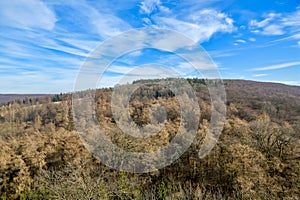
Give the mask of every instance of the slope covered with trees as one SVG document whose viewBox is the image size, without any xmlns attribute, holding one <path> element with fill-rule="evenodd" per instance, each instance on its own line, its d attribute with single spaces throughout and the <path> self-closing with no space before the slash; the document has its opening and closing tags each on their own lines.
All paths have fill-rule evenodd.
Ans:
<svg viewBox="0 0 300 200">
<path fill-rule="evenodd" d="M 201 113 L 197 134 L 192 144 L 186 152 L 171 165 L 151 173 L 137 174 L 122 172 L 108 168 L 98 160 L 85 148 L 76 131 L 72 111 L 72 94 L 64 94 L 42 97 L 33 102 L 26 102 L 15 100 L 0 107 L 0 197 L 4 199 L 146 199 L 300 199 L 300 87 L 288 86 L 280 84 L 233 80 L 224 81 L 227 97 L 227 116 L 222 134 L 217 144 L 207 157 L 202 159 L 198 158 L 198 151 L 209 128 L 211 106 L 209 93 L 204 80 L 194 79 L 188 79 L 198 97 Z M 95 90 L 95 114 L 99 123 L 113 143 L 129 151 L 138 152 L 152 152 L 169 143 L 176 133 L 181 121 L 180 107 L 175 95 L 168 88 L 157 85 L 154 81 L 135 81 L 133 84 L 144 83 L 144 86 L 135 91 L 130 100 L 130 116 L 136 124 L 143 127 L 151 122 L 150 114 L 154 105 L 159 105 L 165 107 L 166 119 L 157 119 L 164 123 L 164 128 L 155 135 L 144 139 L 137 139 L 123 133 L 116 124 L 116 120 L 122 121 L 122 114 L 114 116 L 110 107 L 113 88 Z M 154 114 L 162 115 L 160 109 L 156 109 Z"/>
<path fill-rule="evenodd" d="M 38 99 L 42 97 L 47 96 L 47 94 L 0 94 L 0 105 L 2 105 L 8 102 L 10 102 L 16 100 L 19 102 L 17 103 L 24 103 L 24 104 L 29 102 L 30 103 L 37 101 L 38 101 Z"/>
</svg>

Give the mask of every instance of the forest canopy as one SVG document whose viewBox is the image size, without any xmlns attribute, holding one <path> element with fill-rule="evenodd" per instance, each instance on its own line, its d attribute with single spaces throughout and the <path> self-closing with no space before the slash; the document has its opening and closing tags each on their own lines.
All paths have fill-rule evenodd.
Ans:
<svg viewBox="0 0 300 200">
<path fill-rule="evenodd" d="M 211 106 L 210 97 L 205 80 L 199 79 L 187 79 L 193 88 L 198 99 L 201 114 L 197 132 L 192 144 L 182 156 L 169 166 L 146 174 L 140 174 L 128 173 L 112 169 L 106 166 L 97 159 L 87 150 L 77 134 L 72 109 L 72 93 L 52 95 L 32 98 L 30 97 L 7 102 L 0 107 L 0 197 L 4 199 L 40 199 L 182 199 L 299 199 L 300 192 L 300 87 L 271 83 L 235 80 L 225 80 L 224 84 L 226 92 L 226 103 L 227 114 L 222 133 L 215 148 L 203 159 L 199 158 L 198 151 L 209 128 Z M 151 123 L 150 114 L 162 116 L 165 111 L 166 118 L 156 118 L 159 122 L 164 124 L 164 128 L 155 135 L 145 139 L 137 139 L 123 133 L 117 125 L 116 120 L 122 121 L 122 115 L 114 116 L 111 109 L 112 88 L 94 90 L 95 96 L 95 114 L 100 126 L 104 128 L 111 141 L 124 149 L 134 152 L 152 152 L 169 143 L 176 134 L 181 122 L 181 116 L 179 104 L 175 94 L 167 88 L 156 84 L 154 80 L 140 80 L 132 84 L 142 83 L 145 85 L 135 91 L 130 100 L 130 116 L 136 125 L 143 127 Z M 149 108 L 154 105 L 160 105 L 164 110 L 159 107 L 155 110 Z M 186 123 L 185 128 L 190 124 Z"/>
</svg>

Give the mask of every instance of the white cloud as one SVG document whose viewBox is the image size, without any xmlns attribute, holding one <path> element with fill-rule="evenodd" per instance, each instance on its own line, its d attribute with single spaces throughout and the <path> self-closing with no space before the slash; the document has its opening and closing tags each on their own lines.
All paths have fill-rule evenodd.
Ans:
<svg viewBox="0 0 300 200">
<path fill-rule="evenodd" d="M 133 66 L 127 67 L 129 66 L 116 65 L 112 65 L 108 67 L 106 71 L 111 72 L 123 74 L 127 74 L 131 72 L 133 69 L 137 67 L 138 66 Z"/>
<path fill-rule="evenodd" d="M 262 31 L 256 30 L 252 30 L 249 32 L 256 33 L 260 33 Z"/>
<path fill-rule="evenodd" d="M 271 21 L 280 16 L 280 14 L 273 13 L 269 13 L 264 20 L 260 21 L 255 20 L 251 20 L 249 24 L 251 28 L 252 27 L 263 28 L 267 26 L 269 24 L 270 24 Z"/>
<path fill-rule="evenodd" d="M 216 65 L 210 61 L 209 60 L 205 61 L 206 60 L 200 61 L 194 60 L 196 61 L 186 62 L 182 62 L 178 64 L 179 65 L 175 68 L 181 72 L 181 74 L 186 74 L 190 73 L 189 71 L 202 70 L 211 70 L 216 69 Z M 186 70 L 190 70 L 188 71 Z"/>
<path fill-rule="evenodd" d="M 235 46 L 240 46 L 238 45 L 243 44 L 248 43 L 246 41 L 242 39 L 240 39 L 236 40 L 233 44 Z"/>
<path fill-rule="evenodd" d="M 0 36 L 1 40 L 0 45 L 0 69 L 2 73 L 0 77 L 3 91 L 28 92 L 40 91 L 44 92 L 64 90 L 70 91 L 76 75 L 80 66 L 84 61 L 83 59 L 105 39 L 131 29 L 131 25 L 117 14 L 120 10 L 100 4 L 92 4 L 87 1 L 50 2 L 39 0 L 6 0 L 0 1 L 0 21 L 1 29 Z M 165 27 L 182 32 L 196 41 L 207 41 L 215 32 L 229 33 L 234 31 L 233 20 L 225 14 L 211 9 L 199 9 L 195 12 L 179 8 L 181 16 L 165 7 L 159 0 L 145 1 L 141 4 L 140 11 L 146 16 L 141 23 L 146 22 L 147 26 L 154 25 L 159 28 Z M 134 47 L 143 47 L 149 45 L 159 48 L 174 50 L 193 44 L 192 40 L 188 45 L 173 34 L 159 34 L 154 39 L 145 34 L 126 35 L 129 39 L 125 45 L 123 40 L 116 40 L 107 50 L 105 56 L 111 56 Z M 191 63 L 204 68 L 214 68 L 206 63 L 194 59 Z M 123 68 L 112 67 L 109 72 L 128 72 L 129 68 Z M 141 56 L 141 50 L 128 54 L 128 58 Z M 113 77 L 108 76 L 106 81 L 111 81 Z M 56 14 L 51 8 L 55 8 Z M 27 29 L 25 31 L 17 28 Z"/>
<path fill-rule="evenodd" d="M 274 65 L 269 66 L 258 68 L 251 69 L 254 71 L 261 71 L 270 70 L 279 69 L 291 67 L 295 66 L 299 66 L 300 64 L 300 62 L 287 62 L 289 63 L 285 63 Z"/>
<path fill-rule="evenodd" d="M 254 38 L 249 38 L 249 41 L 254 42 L 257 40 Z"/>
<path fill-rule="evenodd" d="M 142 13 L 149 14 L 153 12 L 153 10 L 157 8 L 157 6 L 161 4 L 160 0 L 146 0 L 142 2 L 141 1 L 140 9 L 140 13 Z"/>
<path fill-rule="evenodd" d="M 300 25 L 300 10 L 297 10 L 296 12 L 289 15 L 282 19 L 282 24 L 286 26 L 291 26 L 296 27 L 294 26 L 299 27 Z"/>
<path fill-rule="evenodd" d="M 147 42 L 151 43 L 151 46 L 155 48 L 164 50 L 173 51 L 171 52 L 175 51 L 180 48 L 187 48 L 187 46 L 194 45 L 192 40 L 189 40 L 185 38 L 179 34 L 170 32 L 170 33 L 162 31 L 162 33 L 157 35 L 156 38 L 152 38 L 152 40 L 147 40 Z M 149 34 L 148 37 L 150 36 Z"/>
<path fill-rule="evenodd" d="M 277 22 L 274 21 L 277 19 L 281 16 L 281 14 L 269 13 L 265 19 L 261 21 L 253 20 L 252 19 L 249 23 L 249 28 L 252 29 L 251 32 L 266 35 L 283 35 L 284 33 L 283 28 L 284 27 Z"/>
<path fill-rule="evenodd" d="M 208 54 L 213 58 L 219 58 L 226 57 L 230 57 L 235 55 L 236 54 L 229 51 L 223 50 L 214 50 L 212 51 L 208 51 Z"/>
<path fill-rule="evenodd" d="M 272 13 L 267 14 L 263 20 L 262 21 L 252 20 L 249 23 L 249 28 L 251 32 L 259 34 L 268 35 L 278 35 L 291 34 L 295 35 L 295 33 L 299 32 L 300 24 L 300 9 L 298 8 L 295 12 L 282 14 Z"/>
<path fill-rule="evenodd" d="M 238 43 L 246 43 L 246 41 L 242 39 L 239 39 L 235 41 Z"/>
<path fill-rule="evenodd" d="M 262 32 L 263 35 L 283 35 L 284 33 L 285 32 L 281 29 L 283 28 L 282 26 L 273 24 L 274 25 L 270 25 L 264 28 Z"/>
<path fill-rule="evenodd" d="M 111 14 L 95 12 L 92 21 L 92 23 L 95 27 L 101 37 L 105 39 L 116 35 L 121 33 L 125 31 L 130 29 L 131 27 L 130 25 L 121 19 Z"/>
<path fill-rule="evenodd" d="M 4 54 L 18 58 L 22 58 L 23 59 L 27 58 L 31 60 L 38 59 L 48 59 L 46 60 L 53 59 L 53 61 L 61 60 L 59 58 L 64 56 L 57 57 L 57 55 L 51 56 L 55 53 L 49 54 L 49 49 L 50 49 L 59 51 L 70 54 L 84 57 L 87 56 L 89 51 L 79 48 L 74 45 L 64 45 L 60 44 L 62 40 L 56 38 L 51 34 L 47 34 L 47 37 L 43 34 L 40 33 L 27 31 L 25 35 L 23 31 L 11 31 L 10 34 L 4 32 L 0 33 L 0 36 L 7 39 L 1 42 L 1 48 L 0 52 Z M 74 34 L 69 34 L 70 38 Z"/>
<path fill-rule="evenodd" d="M 70 45 L 75 47 L 75 48 L 83 50 L 89 52 L 95 48 L 99 45 L 100 45 L 100 41 L 91 40 L 85 39 L 86 40 L 78 38 L 75 36 L 71 36 L 73 37 L 63 38 L 59 38 L 59 40 L 65 42 Z"/>
<path fill-rule="evenodd" d="M 167 17 L 161 16 L 154 16 L 153 18 L 157 26 L 164 28 L 169 28 L 177 31 L 188 36 L 196 42 L 202 42 L 206 41 L 210 39 L 212 35 L 218 32 L 229 33 L 233 32 L 234 30 L 233 20 L 226 15 L 215 10 L 209 9 L 205 9 L 191 14 L 190 13 L 183 19 L 177 19 L 176 15 L 168 16 Z"/>
<path fill-rule="evenodd" d="M 284 40 L 289 40 L 300 39 L 300 33 L 298 33 L 296 34 L 282 38 L 275 40 L 272 41 L 272 43 L 277 42 L 286 41 Z"/>
<path fill-rule="evenodd" d="M 14 73 L 8 73 L 0 74 L 1 83 L 0 84 L 0 93 L 49 93 L 68 92 L 72 91 L 73 86 L 76 75 L 76 71 L 68 70 L 61 68 L 51 69 L 49 68 L 42 71 L 17 71 L 10 66 L 10 70 L 14 70 Z"/>
<path fill-rule="evenodd" d="M 150 14 L 156 10 L 160 11 L 164 13 L 168 13 L 170 12 L 169 8 L 166 7 L 162 5 L 161 1 L 159 0 L 144 0 L 142 3 L 141 1 L 140 8 L 139 12 L 142 14 Z"/>
<path fill-rule="evenodd" d="M 148 26 L 152 25 L 152 23 L 150 19 L 148 18 L 142 18 L 142 21 L 145 23 L 142 23 L 146 26 Z"/>
<path fill-rule="evenodd" d="M 40 28 L 48 30 L 52 30 L 54 27 L 57 20 L 54 12 L 41 1 L 37 0 L 11 0 L 7 1 L 0 1 L 0 24 L 3 25 L 26 29 L 35 28 Z"/>
<path fill-rule="evenodd" d="M 72 1 L 67 4 L 64 4 L 72 9 L 74 9 L 73 13 L 78 13 L 81 17 L 80 16 L 81 23 L 86 23 L 86 26 L 90 28 L 90 33 L 94 31 L 99 35 L 100 35 L 101 39 L 107 39 L 128 30 L 132 28 L 131 27 L 126 21 L 119 17 L 117 15 L 114 10 L 110 9 L 106 7 L 99 7 L 97 8 L 90 4 L 86 1 Z"/>
<path fill-rule="evenodd" d="M 253 77 L 262 77 L 267 76 L 267 74 L 254 74 Z"/>
<path fill-rule="evenodd" d="M 40 47 L 42 47 L 48 49 L 56 50 L 58 51 L 62 51 L 62 52 L 70 54 L 84 57 L 88 56 L 88 52 L 83 52 L 82 50 L 78 49 L 65 46 L 61 45 L 58 45 L 58 44 L 54 42 L 55 43 L 49 44 L 50 43 L 46 44 L 42 44 L 41 42 Z"/>
</svg>

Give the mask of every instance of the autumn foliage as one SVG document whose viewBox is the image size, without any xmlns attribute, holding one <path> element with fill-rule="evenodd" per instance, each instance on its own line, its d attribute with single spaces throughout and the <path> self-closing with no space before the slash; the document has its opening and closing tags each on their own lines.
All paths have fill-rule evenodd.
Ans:
<svg viewBox="0 0 300 200">
<path fill-rule="evenodd" d="M 76 131 L 72 111 L 72 94 L 64 94 L 40 97 L 30 101 L 17 100 L 9 102 L 0 107 L 0 198 L 7 199 L 300 199 L 300 88 L 278 84 L 231 80 L 224 81 L 227 94 L 227 115 L 222 134 L 217 144 L 210 154 L 202 159 L 198 158 L 198 151 L 209 128 L 211 104 L 209 94 L 205 84 L 205 80 L 190 79 L 188 80 L 195 90 L 200 106 L 201 114 L 198 132 L 192 144 L 186 152 L 170 166 L 150 173 L 142 174 L 126 173 L 111 169 L 103 164 L 98 160 L 85 148 Z M 156 120 L 165 125 L 156 135 L 143 139 L 134 138 L 123 133 L 117 125 L 116 120 L 122 121 L 122 112 L 115 116 L 110 108 L 113 88 L 95 90 L 95 113 L 100 126 L 104 128 L 108 137 L 120 147 L 133 152 L 151 152 L 169 143 L 176 134 L 181 121 L 180 107 L 175 95 L 167 88 L 156 85 L 154 81 L 145 81 L 146 85 L 135 92 L 130 101 L 130 116 L 138 126 L 145 126 L 151 123 L 151 115 L 157 115 Z"/>
</svg>

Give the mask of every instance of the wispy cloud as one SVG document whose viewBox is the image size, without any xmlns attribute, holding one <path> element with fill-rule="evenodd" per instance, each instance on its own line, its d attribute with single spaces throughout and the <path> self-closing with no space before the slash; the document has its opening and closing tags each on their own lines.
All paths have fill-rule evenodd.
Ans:
<svg viewBox="0 0 300 200">
<path fill-rule="evenodd" d="M 40 28 L 48 30 L 52 30 L 54 27 L 57 20 L 55 14 L 46 4 L 41 1 L 37 0 L 12 0 L 8 1 L 0 1 L 0 19 L 1 17 L 0 24 L 2 25 L 9 26 L 26 29 L 36 28 Z"/>
<path fill-rule="evenodd" d="M 283 25 L 287 26 L 296 27 L 300 27 L 300 6 L 297 11 L 293 13 L 288 15 L 281 20 Z M 299 31 L 298 29 L 297 31 Z"/>
<path fill-rule="evenodd" d="M 261 77 L 268 76 L 268 74 L 254 74 L 253 77 Z"/>
<path fill-rule="evenodd" d="M 298 50 L 300 37 L 300 7 L 295 10 L 295 6 L 279 14 L 274 8 L 272 12 L 267 9 L 263 10 L 263 15 L 259 18 L 253 13 L 247 29 L 245 22 L 228 9 L 222 9 L 231 3 L 219 0 L 197 1 L 165 1 L 161 0 L 125 1 L 112 0 L 92 1 L 79 0 L 73 1 L 17 0 L 0 1 L 0 77 L 1 83 L 0 92 L 50 92 L 71 91 L 77 73 L 87 56 L 107 39 L 134 28 L 152 27 L 172 29 L 192 39 L 191 44 L 197 43 L 202 44 L 216 61 L 226 68 L 228 72 L 244 69 L 248 61 L 240 58 L 249 58 L 249 52 L 252 58 L 264 50 L 276 64 L 276 59 L 292 60 L 297 56 L 294 50 Z M 178 58 L 170 58 L 153 52 L 146 57 L 143 51 L 138 48 L 152 45 L 153 48 L 175 51 L 183 47 L 183 41 L 174 34 L 161 34 L 151 38 L 145 34 L 125 35 L 128 40 L 115 40 L 111 46 L 105 48 L 105 57 L 122 54 L 128 49 L 137 48 L 136 52 L 130 52 L 107 70 L 107 76 L 103 77 L 103 86 L 115 83 L 127 73 L 132 78 L 139 78 L 139 74 L 129 73 L 137 66 L 147 63 L 156 63 L 166 66 L 182 75 L 194 75 L 195 71 L 190 64 L 195 64 L 202 70 L 216 69 L 214 65 L 206 60 L 191 59 L 196 55 L 190 55 L 191 63 L 186 63 Z M 296 66 L 300 62 L 292 62 L 253 69 L 257 71 L 270 70 Z M 279 58 L 272 57 L 271 52 L 276 50 L 280 51 L 282 46 L 287 52 Z M 253 59 L 253 66 L 262 66 L 260 59 Z M 283 42 L 279 49 L 271 49 L 277 42 Z M 99 73 L 99 66 L 95 66 L 90 73 Z M 263 77 L 262 73 L 254 73 L 247 76 Z M 270 38 L 266 36 L 271 36 L 272 42 L 260 43 Z M 258 13 L 254 8 L 249 7 L 249 12 Z M 233 41 L 239 47 L 232 46 Z M 293 46 L 290 42 L 296 42 Z M 274 56 L 279 54 L 275 52 Z"/>
<path fill-rule="evenodd" d="M 237 46 L 240 44 L 243 44 L 248 43 L 246 41 L 242 39 L 239 39 L 235 41 L 234 45 Z"/>
<path fill-rule="evenodd" d="M 257 28 L 263 28 L 270 24 L 274 19 L 279 17 L 282 15 L 275 13 L 270 13 L 268 14 L 264 17 L 266 18 L 260 21 L 255 20 L 251 20 L 249 23 L 250 27 Z"/>
<path fill-rule="evenodd" d="M 300 39 L 300 33 L 298 33 L 285 37 L 271 41 L 271 43 L 282 42 L 282 41 Z"/>
<path fill-rule="evenodd" d="M 224 50 L 214 50 L 212 51 L 208 51 L 209 55 L 213 58 L 220 58 L 227 57 L 231 57 L 237 54 L 233 52 L 229 50 L 230 51 Z"/>
<path fill-rule="evenodd" d="M 123 32 L 124 31 L 131 29 L 131 27 L 129 23 L 128 23 L 124 20 L 116 15 L 113 9 L 104 7 L 100 7 L 97 9 L 92 5 L 88 2 L 79 0 L 80 1 L 75 1 L 70 4 L 66 5 L 73 9 L 78 13 L 79 13 L 81 17 L 82 22 L 87 22 L 86 26 L 91 29 L 89 30 L 92 31 L 96 31 L 102 39 L 107 39 Z"/>
<path fill-rule="evenodd" d="M 263 20 L 259 21 L 255 20 L 251 20 L 249 23 L 249 28 L 253 31 L 251 32 L 258 33 L 264 35 L 283 35 L 284 33 L 283 29 L 284 27 L 284 26 L 277 22 L 280 18 L 282 15 L 278 13 L 268 13 Z"/>
<path fill-rule="evenodd" d="M 258 68 L 251 69 L 254 71 L 263 71 L 272 70 L 286 68 L 295 66 L 299 66 L 300 64 L 300 62 L 287 62 L 289 63 L 285 63 L 274 65 L 269 66 Z"/>
<path fill-rule="evenodd" d="M 170 12 L 169 8 L 166 7 L 162 5 L 161 1 L 159 0 L 143 0 L 145 1 L 141 2 L 140 7 L 140 13 L 145 14 L 149 14 L 156 10 L 161 11 L 166 13 Z"/>
<path fill-rule="evenodd" d="M 144 0 L 140 5 L 140 13 L 147 14 L 143 19 L 145 24 L 160 28 L 166 28 L 175 30 L 191 38 L 196 42 L 200 42 L 208 41 L 214 34 L 218 32 L 225 33 L 232 33 L 235 29 L 234 24 L 234 20 L 225 14 L 214 9 L 201 8 L 201 6 L 196 10 L 188 10 L 183 7 L 182 8 L 178 7 L 176 11 L 168 9 L 160 0 Z M 195 3 L 196 5 L 200 5 L 205 3 Z"/>
<path fill-rule="evenodd" d="M 0 1 L 0 24 L 1 28 L 0 37 L 0 68 L 1 69 L 0 78 L 2 83 L 0 92 L 8 91 L 9 92 L 40 92 L 44 87 L 46 91 L 72 91 L 72 86 L 79 68 L 90 51 L 97 47 L 101 41 L 131 28 L 125 21 L 106 8 L 102 10 L 98 10 L 92 7 L 88 2 L 80 1 L 68 1 L 70 4 L 42 2 L 38 0 L 18 1 L 13 0 L 11 1 Z M 69 19 L 70 15 L 74 19 Z"/>
<path fill-rule="evenodd" d="M 283 27 L 279 25 L 271 24 L 273 25 L 271 25 L 264 27 L 263 32 L 262 30 L 261 34 L 266 35 L 283 35 L 285 32 L 281 29 L 283 29 Z"/>
<path fill-rule="evenodd" d="M 299 32 L 300 24 L 300 9 L 298 8 L 295 12 L 291 13 L 283 13 L 285 14 L 278 13 L 274 13 L 272 12 L 266 15 L 264 15 L 264 19 L 260 21 L 255 20 L 251 20 L 249 23 L 249 27 L 252 32 L 255 33 L 265 35 L 281 35 L 288 34 L 293 35 L 284 38 L 288 38 L 290 39 L 294 38 L 292 36 L 297 35 L 295 33 Z"/>
<path fill-rule="evenodd" d="M 238 43 L 246 43 L 246 41 L 242 39 L 239 39 L 235 41 Z"/>
<path fill-rule="evenodd" d="M 187 20 L 177 19 L 174 17 L 153 17 L 158 27 L 168 28 L 179 31 L 179 32 L 184 34 L 191 38 L 195 41 L 200 43 L 209 40 L 213 34 L 217 32 L 230 33 L 234 31 L 233 20 L 226 15 L 218 12 L 214 10 L 203 10 L 196 13 L 190 14 L 187 18 Z"/>
</svg>

